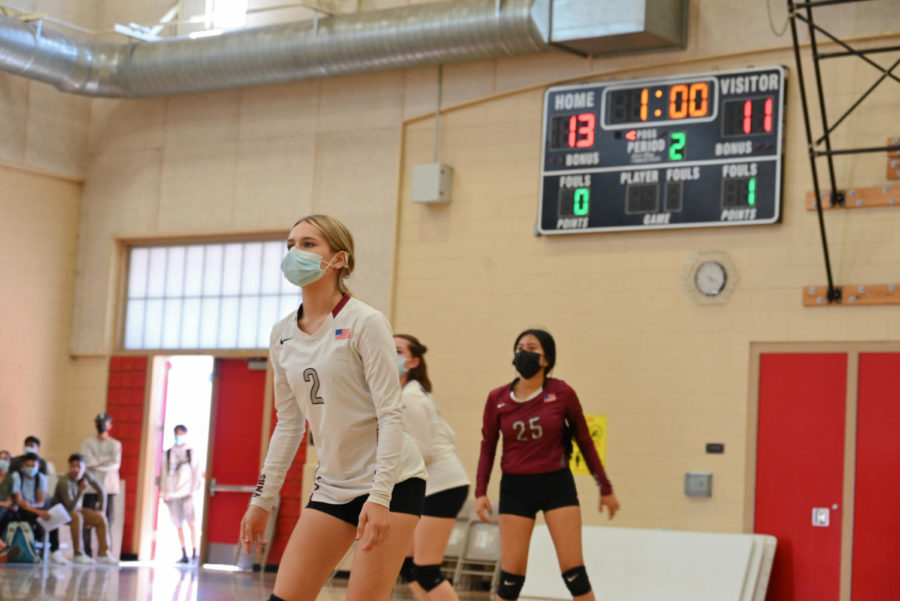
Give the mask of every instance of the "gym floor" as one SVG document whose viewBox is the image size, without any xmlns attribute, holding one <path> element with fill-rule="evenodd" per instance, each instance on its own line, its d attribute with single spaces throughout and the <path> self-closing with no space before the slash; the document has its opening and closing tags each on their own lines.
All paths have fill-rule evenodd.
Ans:
<svg viewBox="0 0 900 601">
<path fill-rule="evenodd" d="M 48 566 L 0 565 L 0 600 L 17 599 L 32 601 L 73 601 L 80 600 L 103 601 L 125 600 L 134 601 L 266 601 L 271 593 L 275 578 L 274 574 L 256 574 L 220 571 L 194 567 L 163 566 L 150 563 L 125 563 L 118 568 L 112 567 Z M 346 579 L 336 579 L 319 594 L 318 601 L 343 601 L 346 597 Z M 460 591 L 460 601 L 488 601 L 489 595 L 485 592 Z M 390 599 L 408 601 L 414 597 L 399 585 Z"/>
</svg>

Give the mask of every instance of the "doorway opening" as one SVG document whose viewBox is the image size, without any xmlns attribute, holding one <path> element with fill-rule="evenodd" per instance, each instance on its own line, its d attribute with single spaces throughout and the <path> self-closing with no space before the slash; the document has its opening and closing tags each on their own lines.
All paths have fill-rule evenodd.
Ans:
<svg viewBox="0 0 900 601">
<path fill-rule="evenodd" d="M 159 478 L 152 510 L 154 514 L 151 558 L 161 564 L 175 564 L 182 556 L 183 547 L 189 559 L 194 555 L 200 558 L 200 549 L 203 543 L 204 499 L 213 387 L 214 357 L 205 355 L 156 356 L 153 367 L 154 383 L 150 407 L 155 407 L 156 428 L 149 431 L 157 433 L 156 444 L 157 450 L 154 472 Z M 190 525 L 183 522 L 179 532 L 172 518 L 174 514 L 185 513 L 189 516 L 193 510 L 193 534 Z M 170 493 L 177 486 L 175 494 L 182 499 L 171 499 L 167 504 L 162 489 L 164 480 Z M 183 426 L 187 430 L 179 440 L 176 448 L 175 426 Z M 183 500 L 185 490 L 191 491 L 188 502 Z"/>
</svg>

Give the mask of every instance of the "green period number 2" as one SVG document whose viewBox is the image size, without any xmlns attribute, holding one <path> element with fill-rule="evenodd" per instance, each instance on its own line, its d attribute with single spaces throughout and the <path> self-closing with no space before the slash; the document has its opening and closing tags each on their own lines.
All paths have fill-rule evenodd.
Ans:
<svg viewBox="0 0 900 601">
<path fill-rule="evenodd" d="M 671 143 L 669 149 L 669 158 L 673 161 L 680 161 L 684 159 L 684 154 L 683 152 L 686 145 L 686 132 L 670 132 Z"/>
</svg>

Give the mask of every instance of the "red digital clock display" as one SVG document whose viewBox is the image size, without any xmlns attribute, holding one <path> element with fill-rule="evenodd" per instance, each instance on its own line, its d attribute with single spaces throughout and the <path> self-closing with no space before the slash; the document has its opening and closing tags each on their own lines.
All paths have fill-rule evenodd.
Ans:
<svg viewBox="0 0 900 601">
<path fill-rule="evenodd" d="M 680 122 L 696 120 L 709 120 L 713 118 L 717 101 L 716 79 L 638 87 L 606 89 L 604 99 L 604 125 L 612 128 L 637 126 L 671 122 Z"/>
</svg>

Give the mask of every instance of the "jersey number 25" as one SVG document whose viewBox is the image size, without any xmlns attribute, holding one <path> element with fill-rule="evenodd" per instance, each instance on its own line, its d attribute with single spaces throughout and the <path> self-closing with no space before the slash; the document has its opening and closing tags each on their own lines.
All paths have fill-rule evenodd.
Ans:
<svg viewBox="0 0 900 601">
<path fill-rule="evenodd" d="M 528 420 L 527 429 L 525 422 L 521 420 L 516 421 L 511 425 L 516 432 L 516 440 L 523 441 L 528 440 L 529 438 L 528 434 L 530 434 L 530 439 L 535 440 L 541 438 L 543 433 L 543 429 L 538 423 L 540 416 L 535 416 Z"/>
</svg>

